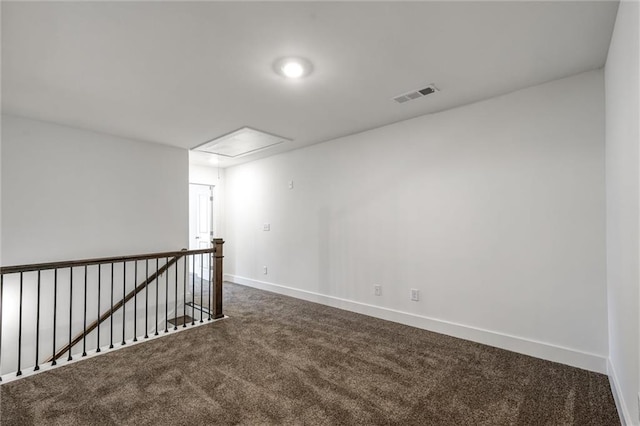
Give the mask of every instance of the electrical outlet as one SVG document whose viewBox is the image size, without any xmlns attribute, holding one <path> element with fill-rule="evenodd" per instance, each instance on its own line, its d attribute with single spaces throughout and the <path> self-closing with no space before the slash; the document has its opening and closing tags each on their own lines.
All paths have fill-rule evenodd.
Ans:
<svg viewBox="0 0 640 426">
<path fill-rule="evenodd" d="M 288 183 L 288 187 L 289 189 L 293 189 L 294 188 L 294 184 L 293 180 L 290 180 Z"/>
<path fill-rule="evenodd" d="M 381 285 L 374 285 L 374 291 L 376 296 L 381 296 L 382 294 L 382 289 Z"/>
<path fill-rule="evenodd" d="M 263 226 L 263 231 L 270 231 L 270 224 L 268 223 L 264 223 Z"/>
<path fill-rule="evenodd" d="M 419 290 L 417 289 L 411 289 L 411 292 L 410 297 L 412 301 L 419 301 Z"/>
<path fill-rule="evenodd" d="M 263 274 L 265 274 L 266 276 L 267 272 L 267 266 L 263 266 Z"/>
</svg>

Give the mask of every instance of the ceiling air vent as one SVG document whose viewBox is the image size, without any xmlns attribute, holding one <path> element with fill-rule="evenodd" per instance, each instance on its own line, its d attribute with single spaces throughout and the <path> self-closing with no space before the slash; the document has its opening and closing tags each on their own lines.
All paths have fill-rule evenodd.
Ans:
<svg viewBox="0 0 640 426">
<path fill-rule="evenodd" d="M 409 92 L 398 96 L 393 98 L 397 103 L 402 103 L 413 100 L 418 99 L 433 93 L 439 91 L 437 87 L 433 83 L 427 87 Z"/>
</svg>

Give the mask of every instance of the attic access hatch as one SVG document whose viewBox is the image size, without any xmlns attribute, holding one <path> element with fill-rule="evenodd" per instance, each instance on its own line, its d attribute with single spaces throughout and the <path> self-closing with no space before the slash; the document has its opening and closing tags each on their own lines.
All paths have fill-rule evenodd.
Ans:
<svg viewBox="0 0 640 426">
<path fill-rule="evenodd" d="M 194 151 L 198 151 L 233 158 L 241 156 L 271 147 L 292 140 L 247 127 L 245 127 L 204 143 L 192 149 Z"/>
</svg>

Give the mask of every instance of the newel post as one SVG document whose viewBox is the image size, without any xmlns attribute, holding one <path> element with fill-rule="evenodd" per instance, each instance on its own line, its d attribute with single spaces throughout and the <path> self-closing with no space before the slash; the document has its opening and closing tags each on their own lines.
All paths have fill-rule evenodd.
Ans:
<svg viewBox="0 0 640 426">
<path fill-rule="evenodd" d="M 220 238 L 216 238 L 212 240 L 212 245 L 214 249 L 212 256 L 212 265 L 214 265 L 213 288 L 212 294 L 213 298 L 213 318 L 216 319 L 224 317 L 223 310 L 223 247 L 224 241 Z"/>
</svg>

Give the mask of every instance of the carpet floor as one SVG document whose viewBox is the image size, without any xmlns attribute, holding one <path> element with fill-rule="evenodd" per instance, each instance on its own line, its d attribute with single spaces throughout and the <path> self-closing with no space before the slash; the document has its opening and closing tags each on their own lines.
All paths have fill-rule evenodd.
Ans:
<svg viewBox="0 0 640 426">
<path fill-rule="evenodd" d="M 379 424 L 426 425 L 620 425 L 606 376 L 418 329 L 249 288 L 225 283 L 225 320 L 194 328 L 0 386 L 0 424 L 5 425 L 124 425 L 279 424 L 332 425 Z"/>
</svg>

